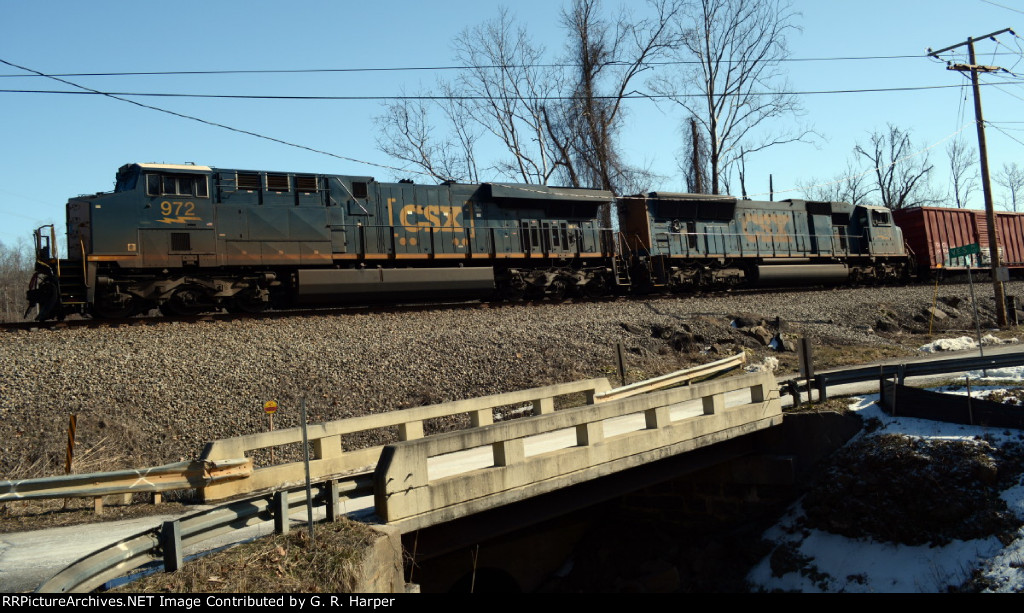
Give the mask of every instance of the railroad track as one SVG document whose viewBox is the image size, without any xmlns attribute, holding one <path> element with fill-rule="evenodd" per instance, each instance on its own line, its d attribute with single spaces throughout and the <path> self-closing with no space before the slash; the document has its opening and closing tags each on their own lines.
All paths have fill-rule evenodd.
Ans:
<svg viewBox="0 0 1024 613">
<path fill-rule="evenodd" d="M 375 313 L 416 313 L 435 310 L 523 308 L 561 303 L 601 303 L 638 300 L 645 301 L 674 300 L 689 297 L 722 298 L 727 296 L 798 294 L 833 289 L 852 289 L 877 287 L 877 285 L 815 285 L 809 286 L 748 287 L 716 288 L 690 292 L 668 293 L 628 294 L 597 297 L 576 296 L 557 301 L 547 298 L 508 301 L 496 300 L 480 300 L 395 304 L 386 305 L 380 304 L 341 305 L 312 308 L 296 308 L 273 310 L 256 313 L 205 313 L 193 316 L 139 315 L 121 319 L 80 318 L 41 322 L 34 321 L 0 322 L 0 331 L 31 330 L 41 329 L 52 330 L 75 328 L 111 328 L 154 325 L 165 323 L 188 323 L 222 321 L 271 320 L 284 318 Z M 941 279 L 942 286 L 968 285 L 967 274 L 954 274 Z M 891 286 L 908 288 L 934 285 L 933 279 L 924 279 Z M 981 271 L 972 281 L 976 284 L 988 284 L 989 278 Z"/>
<path fill-rule="evenodd" d="M 29 330 L 56 330 L 78 328 L 99 328 L 103 329 L 157 325 L 168 323 L 186 323 L 263 320 L 336 315 L 414 313 L 443 310 L 520 308 L 565 303 L 604 303 L 620 301 L 651 301 L 678 300 L 690 297 L 722 298 L 727 296 L 797 294 L 821 291 L 825 289 L 854 289 L 873 286 L 815 286 L 801 287 L 749 287 L 714 289 L 696 292 L 636 294 L 599 297 L 574 297 L 555 302 L 548 299 L 505 301 L 474 300 L 470 301 L 415 303 L 393 305 L 343 305 L 326 307 L 271 310 L 258 313 L 206 313 L 193 316 L 142 315 L 121 319 L 79 318 L 42 322 L 32 321 L 0 322 L 0 331 Z M 930 285 L 932 281 L 919 281 L 905 284 L 900 287 L 910 287 Z"/>
</svg>

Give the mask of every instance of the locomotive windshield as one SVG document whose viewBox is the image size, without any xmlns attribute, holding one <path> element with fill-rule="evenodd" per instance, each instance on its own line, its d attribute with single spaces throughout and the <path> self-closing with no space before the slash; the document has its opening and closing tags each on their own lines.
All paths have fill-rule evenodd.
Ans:
<svg viewBox="0 0 1024 613">
<path fill-rule="evenodd" d="M 137 166 L 129 165 L 121 168 L 118 172 L 116 178 L 115 192 L 133 191 L 137 184 L 140 171 Z"/>
</svg>

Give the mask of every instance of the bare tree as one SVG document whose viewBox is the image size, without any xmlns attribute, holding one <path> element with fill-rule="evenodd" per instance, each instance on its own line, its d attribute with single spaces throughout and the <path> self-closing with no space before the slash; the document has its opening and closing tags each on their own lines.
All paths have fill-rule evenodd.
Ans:
<svg viewBox="0 0 1024 613">
<path fill-rule="evenodd" d="M 683 133 L 683 146 L 678 161 L 678 166 L 686 181 L 688 193 L 707 193 L 709 184 L 709 177 L 707 163 L 709 153 L 706 141 L 698 127 L 696 118 L 692 117 L 684 124 Z"/>
<path fill-rule="evenodd" d="M 1018 205 L 1024 194 L 1024 168 L 1022 168 L 1015 162 L 1011 163 L 1004 163 L 1003 168 L 995 175 L 995 181 L 1007 190 L 1008 201 L 1006 201 L 1004 207 L 1014 212 L 1018 212 Z"/>
<path fill-rule="evenodd" d="M 550 132 L 559 138 L 560 164 L 575 185 L 600 188 L 621 194 L 623 188 L 639 186 L 651 178 L 648 172 L 625 165 L 618 148 L 618 136 L 623 124 L 625 98 L 631 92 L 636 77 L 673 45 L 668 25 L 681 8 L 679 0 L 651 0 L 647 2 L 654 17 L 637 20 L 624 10 L 613 20 L 601 14 L 599 0 L 573 0 L 571 7 L 563 11 L 562 21 L 567 33 L 567 59 L 573 67 L 571 100 L 556 109 L 549 109 Z"/>
<path fill-rule="evenodd" d="M 957 208 L 967 208 L 972 193 L 976 192 L 978 188 L 979 176 L 975 167 L 977 163 L 976 150 L 967 146 L 962 139 L 958 137 L 952 141 L 946 149 L 950 165 L 951 197 Z"/>
<path fill-rule="evenodd" d="M 807 129 L 786 130 L 779 132 L 765 131 L 770 120 L 801 113 L 796 96 L 785 94 L 786 84 L 779 63 L 789 56 L 786 34 L 799 28 L 792 23 L 796 15 L 785 0 L 693 0 L 676 22 L 679 46 L 675 49 L 679 60 L 688 62 L 696 58 L 696 66 L 671 78 L 656 79 L 652 85 L 657 93 L 667 96 L 698 120 L 707 137 L 710 192 L 717 194 L 731 165 L 743 155 L 753 154 L 776 145 L 810 139 L 814 133 Z M 690 96 L 695 88 L 698 95 Z"/>
<path fill-rule="evenodd" d="M 813 177 L 807 181 L 798 183 L 800 189 L 807 200 L 846 202 L 853 204 L 861 203 L 874 190 L 870 185 L 870 175 L 874 172 L 866 172 L 855 164 L 853 160 L 848 160 L 845 171 L 832 179 L 821 181 Z"/>
<path fill-rule="evenodd" d="M 25 239 L 20 239 L 14 246 L 6 245 L 0 240 L 0 320 L 7 321 L 15 321 L 21 319 L 26 306 L 25 295 L 32 274 L 33 260 L 30 247 Z"/>
<path fill-rule="evenodd" d="M 500 174 L 526 183 L 547 184 L 555 170 L 545 117 L 544 98 L 557 92 L 558 80 L 555 70 L 542 64 L 544 49 L 532 43 L 524 27 L 517 25 L 506 9 L 501 9 L 496 18 L 481 25 L 464 30 L 456 40 L 456 59 L 466 68 L 457 80 L 459 95 L 465 97 L 462 116 L 449 116 L 452 122 L 474 122 L 502 142 L 512 157 L 496 162 L 495 169 Z"/>
<path fill-rule="evenodd" d="M 624 11 L 613 20 L 602 14 L 599 0 L 575 0 L 563 13 L 568 71 L 544 65 L 542 48 L 532 43 L 524 28 L 517 25 L 507 11 L 501 10 L 495 19 L 463 31 L 455 42 L 456 58 L 466 68 L 453 83 L 439 83 L 443 95 L 389 102 L 378 122 L 381 129 L 378 148 L 434 177 L 476 180 L 479 169 L 489 168 L 497 174 L 527 183 L 548 183 L 555 179 L 569 186 L 602 188 L 617 193 L 648 188 L 655 178 L 648 170 L 627 165 L 619 154 L 618 139 L 625 113 L 624 105 L 637 75 L 669 47 L 668 24 L 683 0 L 648 0 L 653 17 L 637 20 Z M 480 138 L 496 139 L 510 155 L 503 159 L 486 164 L 476 162 L 475 151 Z M 434 130 L 434 125 L 450 124 L 447 134 Z M 434 103 L 442 106 L 443 113 L 438 113 Z M 610 223 L 610 211 L 604 217 Z"/>
<path fill-rule="evenodd" d="M 870 143 L 867 147 L 857 144 L 854 149 L 855 154 L 862 156 L 873 168 L 876 181 L 872 193 L 877 191 L 882 205 L 892 210 L 897 210 L 933 204 L 938 201 L 929 191 L 929 182 L 934 166 L 930 163 L 927 150 L 914 151 L 909 133 L 889 123 L 887 131 L 875 131 L 870 136 Z"/>
<path fill-rule="evenodd" d="M 475 153 L 475 144 L 479 137 L 466 122 L 461 120 L 463 110 L 457 100 L 450 99 L 437 105 L 449 119 L 450 133 L 441 139 L 434 136 L 434 118 L 431 113 L 436 104 L 429 101 L 430 93 L 415 97 L 403 97 L 384 104 L 384 114 L 374 119 L 379 129 L 377 140 L 378 148 L 387 155 L 411 165 L 417 173 L 425 174 L 440 181 L 453 180 L 476 182 L 478 178 Z"/>
</svg>

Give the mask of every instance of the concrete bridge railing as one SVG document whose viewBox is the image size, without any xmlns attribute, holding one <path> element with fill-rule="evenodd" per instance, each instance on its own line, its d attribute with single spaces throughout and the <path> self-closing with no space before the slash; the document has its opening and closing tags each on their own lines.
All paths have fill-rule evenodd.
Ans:
<svg viewBox="0 0 1024 613">
<path fill-rule="evenodd" d="M 593 404 L 595 395 L 611 388 L 606 378 L 597 378 L 444 403 L 309 425 L 307 431 L 313 454 L 310 461 L 311 478 L 315 481 L 372 469 L 381 453 L 383 446 L 346 450 L 342 447 L 342 436 L 355 433 L 397 427 L 401 442 L 424 438 L 424 422 L 431 419 L 468 414 L 470 427 L 476 428 L 492 424 L 494 409 L 502 406 L 532 404 L 535 416 L 553 412 L 555 398 L 575 394 L 584 394 L 586 403 Z M 209 501 L 303 484 L 305 479 L 304 464 L 300 460 L 268 466 L 256 466 L 247 479 L 211 484 L 200 489 L 204 500 Z M 224 460 L 251 457 L 254 451 L 303 442 L 301 427 L 239 436 L 208 443 L 201 456 L 202 460 Z"/>
<path fill-rule="evenodd" d="M 451 433 L 385 446 L 374 475 L 375 514 L 406 532 L 517 501 L 775 425 L 783 420 L 776 380 L 769 372 L 740 376 L 613 401 Z"/>
</svg>

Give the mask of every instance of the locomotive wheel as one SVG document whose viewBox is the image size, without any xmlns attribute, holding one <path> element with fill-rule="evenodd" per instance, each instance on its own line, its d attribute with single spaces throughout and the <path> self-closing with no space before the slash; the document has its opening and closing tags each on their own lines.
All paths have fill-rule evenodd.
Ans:
<svg viewBox="0 0 1024 613">
<path fill-rule="evenodd" d="M 598 275 L 591 279 L 582 289 L 584 295 L 590 298 L 598 298 L 606 296 L 610 293 L 609 281 L 604 275 Z"/>
<path fill-rule="evenodd" d="M 139 301 L 131 295 L 117 300 L 114 295 L 106 294 L 108 295 L 98 296 L 96 301 L 92 308 L 94 315 L 103 319 L 118 319 L 130 317 L 138 312 L 139 308 Z"/>
<path fill-rule="evenodd" d="M 59 290 L 55 283 L 47 279 L 37 287 L 28 291 L 29 307 L 24 316 L 27 316 L 32 307 L 38 305 L 39 308 L 36 319 L 39 321 L 43 321 L 49 318 L 51 314 L 58 305 L 59 299 Z"/>
<path fill-rule="evenodd" d="M 203 289 L 193 286 L 185 286 L 176 290 L 167 301 L 159 305 L 160 310 L 164 315 L 173 316 L 193 316 L 203 312 L 209 310 L 210 306 L 204 302 Z"/>
<path fill-rule="evenodd" d="M 568 287 L 564 280 L 559 279 L 555 279 L 547 289 L 547 297 L 554 302 L 559 302 L 564 300 L 568 291 Z"/>
<path fill-rule="evenodd" d="M 227 305 L 227 311 L 234 313 L 249 313 L 251 314 L 265 312 L 269 307 L 270 302 L 262 300 L 257 296 L 240 294 L 234 297 Z"/>
</svg>

